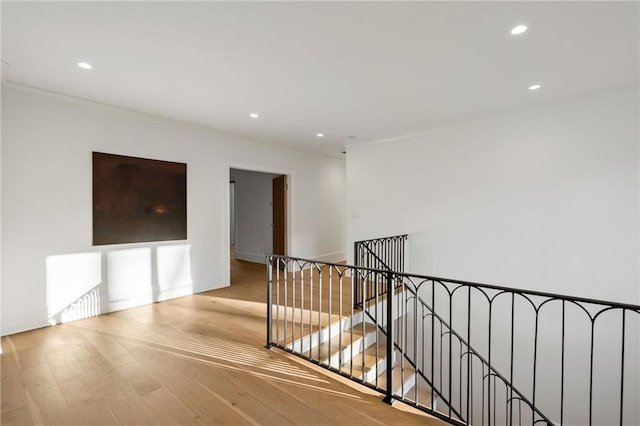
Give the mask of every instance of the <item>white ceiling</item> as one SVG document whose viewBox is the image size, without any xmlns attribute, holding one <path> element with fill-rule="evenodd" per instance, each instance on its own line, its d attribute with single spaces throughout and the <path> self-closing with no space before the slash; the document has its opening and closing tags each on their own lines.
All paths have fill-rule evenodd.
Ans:
<svg viewBox="0 0 640 426">
<path fill-rule="evenodd" d="M 206 126 L 272 143 L 339 157 L 346 141 L 365 142 L 403 136 L 468 122 L 514 114 L 531 108 L 576 97 L 617 91 L 639 92 L 639 3 L 633 2 L 183 2 L 2 2 L 2 59 L 10 63 L 3 78 L 11 82 Z M 509 34 L 511 28 L 520 23 L 528 25 L 529 31 L 518 37 Z M 78 61 L 90 62 L 95 68 L 89 72 L 75 66 Z M 538 92 L 530 92 L 527 87 L 537 81 L 544 86 Z M 260 114 L 259 120 L 248 118 L 253 111 Z M 321 139 L 315 136 L 319 131 L 326 135 Z"/>
</svg>

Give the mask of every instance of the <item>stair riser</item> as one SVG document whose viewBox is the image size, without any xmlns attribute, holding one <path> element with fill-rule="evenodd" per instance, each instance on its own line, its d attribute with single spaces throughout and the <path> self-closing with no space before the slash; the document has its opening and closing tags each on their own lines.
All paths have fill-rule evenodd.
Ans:
<svg viewBox="0 0 640 426">
<path fill-rule="evenodd" d="M 342 322 L 338 321 L 322 329 L 300 339 L 298 339 L 285 347 L 299 353 L 307 353 L 311 349 L 316 347 L 320 344 L 340 334 L 346 325 L 350 323 L 350 319 L 342 319 Z"/>
<path fill-rule="evenodd" d="M 295 352 L 310 356 L 322 365 L 351 374 L 354 379 L 384 388 L 386 381 L 387 357 L 382 355 L 386 350 L 386 337 L 382 330 L 386 327 L 386 300 L 381 300 L 377 303 L 372 303 L 366 306 L 367 312 L 380 319 L 377 330 L 368 331 L 363 337 L 358 337 L 349 334 L 352 330 L 359 334 L 363 329 L 363 322 L 367 324 L 368 329 L 374 328 L 375 322 L 361 311 L 337 321 L 330 325 L 290 344 L 286 347 Z M 416 375 L 405 370 L 404 383 L 399 383 L 399 377 L 402 373 L 399 365 L 395 365 L 400 356 L 395 349 L 391 354 L 394 367 L 394 378 L 395 386 L 392 392 L 396 395 L 402 395 L 410 401 L 415 399 L 413 388 L 416 386 Z M 362 353 L 377 343 L 379 346 L 380 356 L 378 360 L 373 359 L 374 355 L 369 351 L 367 358 L 368 362 L 377 361 L 373 365 L 363 366 Z M 326 344 L 333 338 L 330 356 L 319 359 L 321 351 L 320 345 Z M 343 345 L 354 336 L 355 340 L 340 350 L 341 342 L 335 338 L 344 332 Z M 396 293 L 393 298 L 394 308 L 398 306 L 397 303 L 402 293 Z M 424 398 L 419 400 L 420 404 L 431 407 L 431 403 Z M 393 321 L 397 320 L 402 316 L 395 308 Z M 437 398 L 432 407 L 436 407 Z M 363 367 L 366 371 L 362 373 Z"/>
<path fill-rule="evenodd" d="M 365 373 L 364 377 L 364 381 L 370 383 L 375 384 L 376 377 L 377 377 L 386 371 L 387 360 L 385 356 L 385 358 L 380 359 L 374 368 Z"/>
<path fill-rule="evenodd" d="M 387 322 L 386 319 L 386 311 L 387 309 L 386 298 L 383 300 L 379 300 L 377 304 L 373 301 L 367 302 L 366 307 L 366 311 L 372 316 L 379 319 L 378 323 L 381 327 L 385 327 Z M 398 307 L 398 302 L 404 300 L 400 297 L 402 297 L 402 292 L 394 294 L 393 299 L 394 308 Z M 394 309 L 393 321 L 397 320 L 401 316 L 398 309 Z M 373 320 L 367 316 L 365 316 L 365 321 L 373 324 Z"/>
<path fill-rule="evenodd" d="M 287 348 L 300 353 L 308 353 L 310 349 L 312 349 L 345 331 L 349 330 L 353 326 L 354 328 L 362 322 L 363 316 L 363 312 L 357 312 L 351 317 L 342 318 L 342 321 L 337 321 L 330 325 L 322 329 L 300 339 L 286 346 Z"/>
<path fill-rule="evenodd" d="M 394 393 L 401 396 L 403 389 L 405 394 L 414 386 L 416 381 L 415 379 L 415 375 L 411 374 L 412 375 L 405 376 L 404 379 L 404 386 L 402 383 L 398 385 L 396 389 L 394 389 Z M 394 367 L 398 371 L 394 371 L 394 374 L 402 374 L 399 367 Z"/>
<path fill-rule="evenodd" d="M 341 351 L 338 351 L 332 355 L 329 359 L 324 361 L 325 363 L 329 364 L 333 367 L 338 368 L 341 364 L 340 360 L 344 361 L 361 354 L 364 350 L 372 345 L 376 343 L 376 332 L 365 334 L 365 337 L 357 339 L 351 344 L 346 347 Z"/>
</svg>

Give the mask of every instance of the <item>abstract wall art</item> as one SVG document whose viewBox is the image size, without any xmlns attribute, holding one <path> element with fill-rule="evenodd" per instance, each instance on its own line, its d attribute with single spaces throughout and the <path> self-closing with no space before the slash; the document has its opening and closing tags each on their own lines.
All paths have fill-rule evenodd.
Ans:
<svg viewBox="0 0 640 426">
<path fill-rule="evenodd" d="M 187 239 L 187 164 L 103 153 L 93 152 L 93 245 L 100 245 L 157 241 L 182 240 Z"/>
</svg>

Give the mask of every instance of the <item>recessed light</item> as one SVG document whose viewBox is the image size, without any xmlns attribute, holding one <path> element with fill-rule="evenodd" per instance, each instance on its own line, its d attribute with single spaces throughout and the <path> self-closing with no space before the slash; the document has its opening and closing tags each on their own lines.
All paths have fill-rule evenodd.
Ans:
<svg viewBox="0 0 640 426">
<path fill-rule="evenodd" d="M 256 119 L 254 118 L 258 118 L 259 115 L 256 113 L 252 113 L 251 112 L 250 117 Z"/>
<path fill-rule="evenodd" d="M 86 69 L 91 69 L 94 67 L 90 64 L 85 62 L 78 62 L 77 65 L 78 66 L 81 68 Z"/>
<path fill-rule="evenodd" d="M 324 137 L 324 134 L 322 133 L 317 133 L 317 135 L 315 136 L 320 137 Z"/>
<path fill-rule="evenodd" d="M 541 88 L 541 85 L 539 84 L 534 84 L 530 86 L 529 87 L 528 89 L 532 91 L 537 90 Z"/>
<path fill-rule="evenodd" d="M 524 33 L 526 30 L 527 32 L 527 26 L 523 25 L 518 25 L 511 30 L 511 34 L 514 35 L 518 35 Z"/>
</svg>

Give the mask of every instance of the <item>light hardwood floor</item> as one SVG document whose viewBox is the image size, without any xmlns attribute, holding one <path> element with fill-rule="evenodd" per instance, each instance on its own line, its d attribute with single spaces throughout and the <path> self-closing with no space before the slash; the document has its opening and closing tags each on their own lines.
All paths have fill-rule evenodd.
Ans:
<svg viewBox="0 0 640 426">
<path fill-rule="evenodd" d="M 1 338 L 4 353 L 0 358 L 2 380 L 0 389 L 1 425 L 91 425 L 114 424 L 140 425 L 163 424 L 183 425 L 190 424 L 395 424 L 399 425 L 418 424 L 444 425 L 444 423 L 397 402 L 392 406 L 383 403 L 381 395 L 279 350 L 265 348 L 266 313 L 265 266 L 234 260 L 232 264 L 232 285 L 226 288 Z"/>
</svg>

